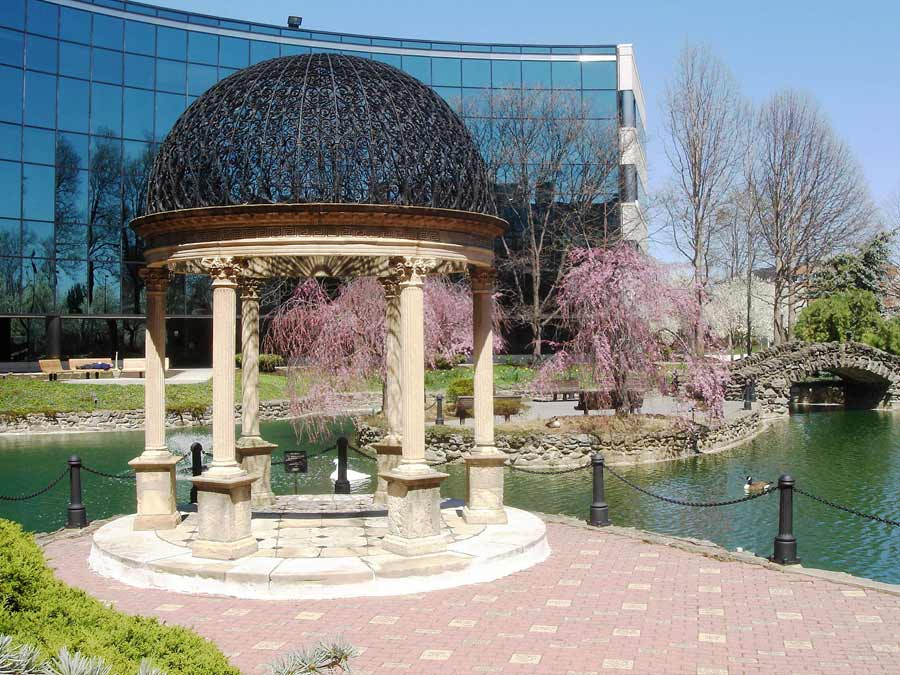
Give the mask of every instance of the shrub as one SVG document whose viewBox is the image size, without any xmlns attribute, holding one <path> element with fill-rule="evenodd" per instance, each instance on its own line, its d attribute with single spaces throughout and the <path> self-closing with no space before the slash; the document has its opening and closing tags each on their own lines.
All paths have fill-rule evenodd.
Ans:
<svg viewBox="0 0 900 675">
<path fill-rule="evenodd" d="M 324 675 L 328 673 L 350 672 L 349 661 L 360 653 L 352 646 L 341 641 L 330 644 L 321 644 L 314 648 L 291 652 L 269 667 L 266 675 Z"/>
<path fill-rule="evenodd" d="M 458 378 L 452 381 L 448 386 L 446 392 L 448 403 L 455 403 L 460 396 L 474 396 L 474 379 L 470 377 L 468 378 Z"/>
<path fill-rule="evenodd" d="M 887 321 L 882 321 L 876 329 L 865 334 L 862 341 L 871 346 L 893 354 L 900 355 L 900 317 L 895 317 Z"/>
<path fill-rule="evenodd" d="M 880 315 L 876 296 L 869 291 L 849 290 L 811 302 L 800 314 L 795 329 L 795 335 L 801 340 L 813 342 L 828 342 L 861 341 L 867 333 L 876 332 L 883 321 Z"/>
<path fill-rule="evenodd" d="M 259 355 L 259 368 L 260 372 L 275 372 L 278 367 L 283 367 L 285 364 L 284 358 L 280 355 L 276 354 L 269 354 L 263 353 Z M 235 361 L 236 367 L 240 368 L 242 365 L 242 354 L 235 354 Z"/>
<path fill-rule="evenodd" d="M 35 645 L 44 659 L 54 656 L 64 647 L 87 657 L 102 659 L 116 675 L 135 675 L 144 658 L 169 675 L 239 675 L 239 671 L 229 665 L 223 654 L 211 643 L 185 628 L 165 626 L 152 618 L 129 616 L 115 611 L 82 591 L 68 586 L 56 578 L 46 564 L 42 553 L 31 535 L 24 532 L 18 524 L 0 519 L 0 634 L 8 635 L 18 642 Z"/>
</svg>

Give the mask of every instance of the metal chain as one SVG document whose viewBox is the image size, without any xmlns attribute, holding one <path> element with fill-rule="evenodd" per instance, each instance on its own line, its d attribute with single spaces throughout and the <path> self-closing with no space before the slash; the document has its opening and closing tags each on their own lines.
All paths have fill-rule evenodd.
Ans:
<svg viewBox="0 0 900 675">
<path fill-rule="evenodd" d="M 810 493 L 795 486 L 793 490 L 798 493 L 815 501 L 835 509 L 870 520 L 895 527 L 900 526 L 900 522 L 886 518 L 861 512 L 817 496 Z"/>
<path fill-rule="evenodd" d="M 513 471 L 535 475 L 559 475 L 577 472 L 590 467 L 591 463 L 589 463 L 575 467 L 571 467 L 563 469 L 553 470 L 532 470 L 516 466 L 512 464 L 509 465 Z"/>
<path fill-rule="evenodd" d="M 683 506 L 704 508 L 711 507 L 718 507 L 727 506 L 750 501 L 769 494 L 777 490 L 777 487 L 770 487 L 758 493 L 752 494 L 736 499 L 714 502 L 695 502 L 677 499 L 656 494 L 645 489 L 630 481 L 606 465 L 604 469 L 621 481 L 630 487 L 646 495 L 667 503 Z"/>
<path fill-rule="evenodd" d="M 32 499 L 42 495 L 48 492 L 56 486 L 69 472 L 69 468 L 66 468 L 46 486 L 36 492 L 27 495 L 13 496 L 8 496 L 0 495 L 0 501 L 9 501 L 13 502 L 24 501 Z"/>
<path fill-rule="evenodd" d="M 120 474 L 113 474 L 93 469 L 83 464 L 82 464 L 81 468 L 89 473 L 107 478 L 123 480 L 135 480 L 136 478 L 134 474 L 129 475 L 124 473 Z"/>
</svg>

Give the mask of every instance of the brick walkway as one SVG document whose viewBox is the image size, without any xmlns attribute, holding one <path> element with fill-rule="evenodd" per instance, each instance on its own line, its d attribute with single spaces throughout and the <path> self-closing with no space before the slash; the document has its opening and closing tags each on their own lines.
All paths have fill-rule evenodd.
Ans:
<svg viewBox="0 0 900 675">
<path fill-rule="evenodd" d="M 60 577 L 127 612 L 153 615 L 168 623 L 184 624 L 216 642 L 244 674 L 255 675 L 286 650 L 340 635 L 364 652 L 354 662 L 354 673 L 460 674 L 482 672 L 561 674 L 617 672 L 689 674 L 738 673 L 900 673 L 900 597 L 736 562 L 725 562 L 665 546 L 649 544 L 612 532 L 550 523 L 547 531 L 554 553 L 546 563 L 495 582 L 414 596 L 322 601 L 271 602 L 181 595 L 162 591 L 136 590 L 94 575 L 85 564 L 90 542 L 84 537 L 50 543 L 46 550 Z"/>
</svg>

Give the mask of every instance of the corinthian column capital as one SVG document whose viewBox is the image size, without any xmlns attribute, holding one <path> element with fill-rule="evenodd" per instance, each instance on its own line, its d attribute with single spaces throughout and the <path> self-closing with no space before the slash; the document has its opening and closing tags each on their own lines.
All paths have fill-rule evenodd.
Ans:
<svg viewBox="0 0 900 675">
<path fill-rule="evenodd" d="M 143 282 L 148 292 L 155 293 L 162 293 L 166 292 L 172 277 L 172 273 L 165 267 L 144 267 L 138 273 Z"/>
<path fill-rule="evenodd" d="M 259 300 L 261 290 L 264 283 L 264 279 L 255 277 L 241 276 L 239 282 L 240 296 L 242 300 Z"/>
<path fill-rule="evenodd" d="M 423 280 L 437 265 L 437 260 L 430 258 L 408 257 L 395 257 L 390 259 L 390 266 L 398 283 L 403 284 L 421 284 Z"/>
<path fill-rule="evenodd" d="M 227 256 L 217 257 L 205 257 L 200 260 L 199 266 L 211 276 L 214 282 L 229 282 L 236 285 L 242 280 L 242 276 L 247 266 L 247 261 L 242 258 Z"/>
<path fill-rule="evenodd" d="M 496 271 L 492 268 L 470 266 L 469 271 L 469 276 L 473 293 L 493 293 L 496 276 Z"/>
</svg>

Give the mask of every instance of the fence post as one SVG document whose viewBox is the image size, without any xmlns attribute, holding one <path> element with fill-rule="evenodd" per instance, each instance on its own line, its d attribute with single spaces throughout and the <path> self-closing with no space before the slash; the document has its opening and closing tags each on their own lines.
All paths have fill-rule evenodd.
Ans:
<svg viewBox="0 0 900 675">
<path fill-rule="evenodd" d="M 334 485 L 334 494 L 351 494 L 350 484 L 347 476 L 348 454 L 348 439 L 342 436 L 338 438 L 337 442 L 338 454 L 338 470 L 337 479 Z"/>
<path fill-rule="evenodd" d="M 202 445 L 198 442 L 194 442 L 190 448 L 192 464 L 192 476 L 196 477 L 202 475 Z M 195 504 L 197 503 L 197 490 L 196 486 L 192 486 L 190 490 L 190 503 Z"/>
<path fill-rule="evenodd" d="M 796 538 L 792 533 L 793 519 L 792 506 L 795 481 L 790 475 L 784 474 L 778 478 L 778 487 L 780 495 L 779 531 L 774 540 L 774 552 L 770 560 L 783 565 L 797 564 L 801 561 L 797 556 L 797 547 Z"/>
<path fill-rule="evenodd" d="M 593 482 L 593 501 L 590 508 L 590 524 L 593 526 L 606 526 L 610 524 L 609 517 L 609 510 L 608 505 L 605 500 L 604 481 L 604 459 L 601 453 L 594 453 L 591 459 Z"/>
<path fill-rule="evenodd" d="M 747 380 L 744 386 L 744 391 L 743 410 L 752 410 L 752 396 L 751 387 L 752 385 L 750 380 Z"/>
<path fill-rule="evenodd" d="M 82 462 L 78 456 L 74 455 L 68 459 L 70 483 L 70 498 L 67 513 L 67 528 L 83 528 L 87 526 L 86 510 L 82 500 L 81 471 Z"/>
<path fill-rule="evenodd" d="M 436 394 L 436 414 L 435 425 L 444 425 L 443 402 L 443 394 Z"/>
</svg>

